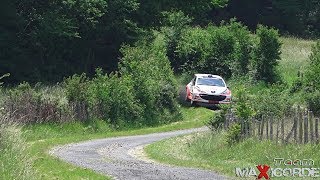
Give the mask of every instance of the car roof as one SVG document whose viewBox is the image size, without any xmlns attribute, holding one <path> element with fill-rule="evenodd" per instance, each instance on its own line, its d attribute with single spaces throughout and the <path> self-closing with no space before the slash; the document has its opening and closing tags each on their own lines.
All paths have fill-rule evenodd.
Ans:
<svg viewBox="0 0 320 180">
<path fill-rule="evenodd" d="M 210 76 L 212 78 L 221 78 L 222 80 L 222 77 L 218 75 L 206 74 L 195 74 L 196 77 L 209 77 Z"/>
</svg>

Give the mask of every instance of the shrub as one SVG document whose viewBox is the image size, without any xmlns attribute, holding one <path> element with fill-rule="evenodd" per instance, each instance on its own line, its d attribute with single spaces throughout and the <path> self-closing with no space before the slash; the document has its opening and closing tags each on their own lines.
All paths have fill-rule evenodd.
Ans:
<svg viewBox="0 0 320 180">
<path fill-rule="evenodd" d="M 190 28 L 184 31 L 180 41 L 178 43 L 177 50 L 180 60 L 183 64 L 182 66 L 185 71 L 204 72 L 218 74 L 229 77 L 231 76 L 231 72 L 229 67 L 229 63 L 233 53 L 234 49 L 235 40 L 232 35 L 229 31 L 227 27 L 216 27 L 209 25 L 206 29 L 198 28 Z"/>
<path fill-rule="evenodd" d="M 220 105 L 221 110 L 216 112 L 213 116 L 206 124 L 212 131 L 219 130 L 222 128 L 226 120 L 226 116 L 228 112 L 228 110 L 232 107 L 228 105 Z"/>
<path fill-rule="evenodd" d="M 320 115 L 320 91 L 318 90 L 315 91 L 311 93 L 306 94 L 306 100 L 308 108 L 313 112 L 313 114 L 319 117 Z"/>
<path fill-rule="evenodd" d="M 319 99 L 320 95 L 320 82 L 319 78 L 320 70 L 320 41 L 318 41 L 312 48 L 312 52 L 309 58 L 310 62 L 309 66 L 307 66 L 304 80 L 305 80 L 306 93 L 305 98 L 309 109 L 319 116 L 320 114 L 320 103 Z"/>
<path fill-rule="evenodd" d="M 320 41 L 318 41 L 312 48 L 312 52 L 309 58 L 309 60 L 310 64 L 306 67 L 305 78 L 305 84 L 311 91 L 314 90 L 320 90 L 320 80 L 319 76 L 320 72 Z"/>
<path fill-rule="evenodd" d="M 64 79 L 63 85 L 65 89 L 68 102 L 72 112 L 74 112 L 75 119 L 83 121 L 89 119 L 88 106 L 88 88 L 89 80 L 86 76 L 86 74 L 82 73 L 84 74 L 78 75 L 76 74 L 71 77 Z"/>
<path fill-rule="evenodd" d="M 119 77 L 118 73 L 107 75 L 108 74 L 103 75 L 101 69 L 97 69 L 95 78 L 91 81 L 89 87 L 90 91 L 89 95 L 90 103 L 90 110 L 97 109 L 98 113 L 94 115 L 109 121 L 114 128 L 118 128 L 128 126 L 137 125 L 142 122 L 143 118 L 142 113 L 142 106 L 139 102 L 134 93 L 133 82 L 130 76 L 125 76 Z"/>
<path fill-rule="evenodd" d="M 253 107 L 252 100 L 249 96 L 248 94 L 248 90 L 244 87 L 242 86 L 238 87 L 238 88 L 234 94 L 236 103 L 235 104 L 236 116 L 240 119 L 246 121 L 250 118 L 254 116 L 255 113 Z"/>
<path fill-rule="evenodd" d="M 19 85 L 15 88 L 9 90 L 5 95 L 5 100 L 4 107 L 5 111 L 9 114 L 9 117 L 12 121 L 22 123 L 47 122 L 58 122 L 70 120 L 70 116 L 67 109 L 65 102 L 61 102 L 58 96 L 50 96 L 46 94 L 53 93 L 53 91 L 49 90 L 51 92 L 42 93 L 34 88 L 33 88 L 26 82 Z"/>
<path fill-rule="evenodd" d="M 179 110 L 176 98 L 177 98 L 177 86 L 170 65 L 170 63 L 166 55 L 166 47 L 161 34 L 157 34 L 155 40 L 150 44 L 141 41 L 137 46 L 133 47 L 126 46 L 122 48 L 123 57 L 120 64 L 120 72 L 122 77 L 131 78 L 133 83 L 134 93 L 135 97 L 137 98 L 139 103 L 143 105 L 143 116 L 145 120 L 144 124 L 151 125 L 176 120 L 179 115 Z"/>
<path fill-rule="evenodd" d="M 230 60 L 230 67 L 233 76 L 241 76 L 245 75 L 249 72 L 250 54 L 252 50 L 253 43 L 251 39 L 250 32 L 247 27 L 240 23 L 235 21 L 235 19 L 232 19 L 229 24 L 226 25 L 232 34 L 235 39 L 236 42 L 235 42 L 233 54 Z"/>
<path fill-rule="evenodd" d="M 181 72 L 181 68 L 179 67 L 183 64 L 182 63 L 175 50 L 178 43 L 180 41 L 183 30 L 187 28 L 193 19 L 186 15 L 181 11 L 172 11 L 170 12 L 163 12 L 163 20 L 161 31 L 165 36 L 165 40 L 167 48 L 167 55 L 170 61 L 171 65 L 172 68 L 177 72 Z"/>
<path fill-rule="evenodd" d="M 209 25 L 205 28 L 195 27 L 187 27 L 181 34 L 175 50 L 177 56 L 175 59 L 185 71 L 213 73 L 228 77 L 232 75 L 238 76 L 247 74 L 249 70 L 250 54 L 253 48 L 252 47 L 253 43 L 251 39 L 250 32 L 246 27 L 232 19 L 229 23 L 223 23 L 218 27 Z"/>
<path fill-rule="evenodd" d="M 281 44 L 279 41 L 279 36 L 278 31 L 272 28 L 268 28 L 264 26 L 260 25 L 259 25 L 256 32 L 258 39 L 258 41 L 252 53 L 251 72 L 254 79 L 255 80 L 262 80 L 266 82 L 271 83 L 276 82 L 279 78 L 276 71 L 276 67 L 278 64 L 278 60 L 280 60 L 280 56 L 281 52 L 280 53 Z"/>
<path fill-rule="evenodd" d="M 241 128 L 240 124 L 236 123 L 234 124 L 228 129 L 226 137 L 226 142 L 227 140 L 228 145 L 230 145 L 230 146 L 236 143 L 240 142 L 241 138 Z"/>
</svg>

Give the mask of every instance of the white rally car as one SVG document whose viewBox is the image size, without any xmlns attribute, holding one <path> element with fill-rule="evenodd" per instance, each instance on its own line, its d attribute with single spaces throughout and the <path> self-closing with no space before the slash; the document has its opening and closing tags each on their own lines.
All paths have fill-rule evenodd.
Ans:
<svg viewBox="0 0 320 180">
<path fill-rule="evenodd" d="M 185 99 L 186 101 L 190 101 L 192 105 L 198 102 L 202 103 L 215 104 L 227 104 L 231 102 L 231 98 L 232 98 L 230 89 L 227 87 L 225 82 L 222 77 L 218 76 L 219 75 L 205 74 L 195 74 L 194 77 L 188 85 L 187 83 L 186 90 L 186 95 Z"/>
</svg>

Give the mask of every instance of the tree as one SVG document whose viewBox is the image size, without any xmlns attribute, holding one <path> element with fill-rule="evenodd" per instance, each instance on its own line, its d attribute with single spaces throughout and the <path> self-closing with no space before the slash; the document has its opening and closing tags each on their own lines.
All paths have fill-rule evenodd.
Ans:
<svg viewBox="0 0 320 180">
<path fill-rule="evenodd" d="M 258 41 L 254 50 L 253 51 L 252 65 L 251 69 L 253 77 L 256 80 L 262 80 L 269 83 L 272 83 L 278 80 L 276 69 L 277 64 L 278 66 L 278 61 L 280 60 L 280 56 L 281 52 L 280 53 L 281 44 L 279 41 L 279 36 L 278 31 L 272 28 L 267 28 L 266 26 L 260 25 L 259 24 L 256 34 L 258 38 Z"/>
</svg>

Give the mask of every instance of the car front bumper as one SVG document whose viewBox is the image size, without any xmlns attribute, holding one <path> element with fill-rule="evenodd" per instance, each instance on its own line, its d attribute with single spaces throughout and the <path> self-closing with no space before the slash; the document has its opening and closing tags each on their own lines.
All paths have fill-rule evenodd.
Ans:
<svg viewBox="0 0 320 180">
<path fill-rule="evenodd" d="M 212 104 L 227 104 L 231 103 L 231 96 L 229 95 L 220 95 L 204 94 L 194 94 L 193 98 L 191 99 L 195 102 L 198 102 Z"/>
</svg>

